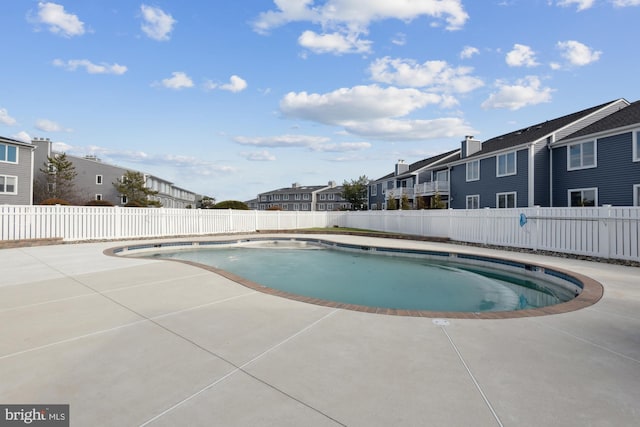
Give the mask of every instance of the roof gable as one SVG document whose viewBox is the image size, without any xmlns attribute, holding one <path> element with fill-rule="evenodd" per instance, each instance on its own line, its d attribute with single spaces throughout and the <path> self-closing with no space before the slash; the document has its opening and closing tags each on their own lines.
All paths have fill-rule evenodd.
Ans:
<svg viewBox="0 0 640 427">
<path fill-rule="evenodd" d="M 394 172 L 393 172 L 375 180 L 374 182 L 377 182 L 390 179 L 396 177 L 409 176 L 421 169 L 429 167 L 435 167 L 439 165 L 444 165 L 444 161 L 458 153 L 459 155 L 460 149 L 456 149 L 428 158 L 415 162 L 409 165 L 409 169 L 405 172 L 396 176 Z"/>
<path fill-rule="evenodd" d="M 610 131 L 620 128 L 636 125 L 640 125 L 640 101 L 636 101 L 628 106 L 623 108 L 612 114 L 564 138 L 558 142 L 569 140 L 589 135 Z"/>
<path fill-rule="evenodd" d="M 490 139 L 482 143 L 482 150 L 467 157 L 468 158 L 479 157 L 490 153 L 508 149 L 535 142 L 545 139 L 562 129 L 608 106 L 620 101 L 621 100 L 615 100 L 554 119 L 532 125 L 528 127 L 496 137 Z"/>
</svg>

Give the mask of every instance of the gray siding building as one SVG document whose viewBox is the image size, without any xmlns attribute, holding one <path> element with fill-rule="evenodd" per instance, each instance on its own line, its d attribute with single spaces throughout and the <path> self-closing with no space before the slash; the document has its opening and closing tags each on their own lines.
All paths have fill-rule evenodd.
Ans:
<svg viewBox="0 0 640 427">
<path fill-rule="evenodd" d="M 298 211 L 317 211 L 318 193 L 336 186 L 330 181 L 328 185 L 305 186 L 295 183 L 290 187 L 282 188 L 258 194 L 257 210 L 268 210 L 273 209 L 277 210 Z"/>
<path fill-rule="evenodd" d="M 561 207 L 572 206 L 599 206 L 603 205 L 626 206 L 640 206 L 640 100 L 625 108 L 552 144 L 551 149 L 553 206 Z"/>
<path fill-rule="evenodd" d="M 29 205 L 33 204 L 34 152 L 35 147 L 30 144 L 4 137 L 0 137 L 0 204 L 23 205 Z"/>
<path fill-rule="evenodd" d="M 558 118 L 533 125 L 483 142 L 467 137 L 462 143 L 461 160 L 450 163 L 451 184 L 450 207 L 459 209 L 488 208 L 509 208 L 539 206 L 550 206 L 552 192 L 551 183 L 554 178 L 551 175 L 549 150 L 553 143 L 590 125 L 629 105 L 625 99 L 619 99 Z"/>
<path fill-rule="evenodd" d="M 401 201 L 404 195 L 414 209 L 422 207 L 429 208 L 437 194 L 447 208 L 449 203 L 450 179 L 448 163 L 460 158 L 460 150 L 457 149 L 410 164 L 406 164 L 403 160 L 399 160 L 395 166 L 394 172 L 372 181 L 369 185 L 369 210 L 376 210 L 387 209 L 387 204 L 390 199 L 394 200 L 397 207 L 401 206 Z"/>
<path fill-rule="evenodd" d="M 67 155 L 68 159 L 73 163 L 77 175 L 75 179 L 75 189 L 83 203 L 93 200 L 105 200 L 117 206 L 123 206 L 128 202 L 124 196 L 117 191 L 113 184 L 121 180 L 127 171 L 134 171 L 130 169 L 105 163 L 95 156 L 80 157 Z M 144 176 L 146 187 L 153 190 L 158 191 L 158 195 L 150 197 L 150 199 L 159 201 L 163 207 L 172 208 L 178 208 L 195 207 L 200 196 L 195 193 L 176 186 L 169 181 L 156 176 L 139 172 Z M 58 154 L 52 150 L 52 142 L 47 138 L 34 138 L 33 145 L 37 147 L 37 162 L 36 173 L 41 173 L 39 169 L 44 169 L 47 162 L 47 158 Z"/>
</svg>

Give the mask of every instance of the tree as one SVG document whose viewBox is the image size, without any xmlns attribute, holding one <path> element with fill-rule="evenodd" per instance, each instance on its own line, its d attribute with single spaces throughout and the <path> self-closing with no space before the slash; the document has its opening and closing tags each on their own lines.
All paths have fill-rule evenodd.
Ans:
<svg viewBox="0 0 640 427">
<path fill-rule="evenodd" d="M 343 190 L 341 194 L 342 198 L 349 202 L 352 210 L 367 210 L 368 206 L 367 198 L 368 194 L 367 187 L 368 189 L 369 179 L 364 175 L 355 180 L 351 180 L 350 184 L 346 179 L 343 183 Z"/>
<path fill-rule="evenodd" d="M 210 209 L 214 208 L 215 204 L 215 198 L 214 198 L 207 196 L 203 196 L 199 202 L 198 207 L 202 209 Z"/>
<path fill-rule="evenodd" d="M 133 206 L 147 207 L 150 206 L 161 207 L 161 202 L 154 200 L 150 200 L 149 197 L 158 194 L 158 191 L 153 190 L 146 187 L 145 179 L 142 173 L 131 171 L 126 171 L 122 179 L 119 178 L 113 185 L 119 193 L 126 197 L 126 205 Z"/>
<path fill-rule="evenodd" d="M 411 208 L 411 207 L 408 196 L 405 194 L 404 193 L 401 197 L 401 209 L 404 210 L 410 210 Z"/>
<path fill-rule="evenodd" d="M 441 196 L 439 192 L 436 192 L 432 199 L 431 200 L 431 209 L 444 209 L 446 208 L 446 204 L 442 201 Z"/>
<path fill-rule="evenodd" d="M 396 200 L 393 197 L 389 196 L 387 200 L 387 210 L 396 210 L 398 209 Z"/>
<path fill-rule="evenodd" d="M 77 204 L 79 200 L 74 181 L 77 175 L 75 167 L 71 161 L 67 158 L 65 153 L 47 157 L 47 161 L 39 171 L 45 176 L 43 178 L 36 181 L 34 190 L 36 203 L 49 199 L 60 199 Z"/>
<path fill-rule="evenodd" d="M 249 210 L 249 207 L 244 203 L 240 201 L 232 200 L 227 200 L 216 204 L 213 209 L 228 209 L 245 210 Z"/>
</svg>

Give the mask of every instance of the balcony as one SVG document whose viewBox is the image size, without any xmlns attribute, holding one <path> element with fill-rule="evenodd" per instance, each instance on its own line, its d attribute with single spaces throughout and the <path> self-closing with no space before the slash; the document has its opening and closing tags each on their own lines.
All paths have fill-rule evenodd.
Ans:
<svg viewBox="0 0 640 427">
<path fill-rule="evenodd" d="M 404 195 L 411 199 L 417 196 L 431 196 L 437 193 L 441 195 L 449 195 L 450 188 L 449 185 L 449 181 L 432 181 L 434 182 L 429 182 L 418 184 L 414 187 L 409 187 L 386 189 L 385 194 L 387 198 L 400 198 Z"/>
<path fill-rule="evenodd" d="M 419 184 L 414 187 L 416 197 L 417 196 L 428 196 L 435 195 L 437 192 L 441 195 L 448 195 L 450 191 L 449 180 L 445 181 L 436 181 Z"/>
</svg>

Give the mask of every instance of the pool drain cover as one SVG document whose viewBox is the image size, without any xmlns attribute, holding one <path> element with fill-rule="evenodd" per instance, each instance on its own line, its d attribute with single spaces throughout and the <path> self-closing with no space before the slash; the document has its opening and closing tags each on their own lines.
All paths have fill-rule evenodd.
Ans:
<svg viewBox="0 0 640 427">
<path fill-rule="evenodd" d="M 441 326 L 447 326 L 450 324 L 448 319 L 441 319 L 435 318 L 437 319 L 433 319 L 432 322 L 434 325 Z"/>
</svg>

